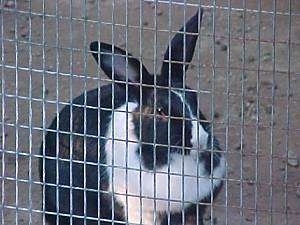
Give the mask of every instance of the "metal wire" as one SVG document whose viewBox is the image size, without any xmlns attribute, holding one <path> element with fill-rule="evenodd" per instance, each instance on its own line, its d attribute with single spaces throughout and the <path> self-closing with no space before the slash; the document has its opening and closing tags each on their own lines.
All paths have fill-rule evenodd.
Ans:
<svg viewBox="0 0 300 225">
<path fill-rule="evenodd" d="M 74 185 L 73 184 L 73 171 L 72 169 L 74 164 L 73 163 L 73 158 L 72 156 L 74 151 L 73 148 L 73 144 L 74 138 L 73 140 L 73 135 L 70 135 L 70 154 L 69 158 L 70 162 L 70 170 L 69 168 L 70 176 L 70 187 L 71 187 L 69 192 L 70 194 L 70 223 L 72 224 L 74 218 L 73 217 L 73 193 L 72 189 Z M 73 98 L 74 98 L 72 85 L 73 83 L 73 62 L 74 52 L 72 48 L 70 51 L 70 71 L 71 75 L 69 79 L 70 91 L 70 97 L 69 101 L 72 102 Z M 73 104 L 70 104 L 70 121 L 69 119 L 70 127 L 70 132 L 71 134 L 75 133 L 73 131 Z M 73 46 L 73 35 L 72 31 L 73 27 L 72 28 L 73 22 L 72 24 L 72 19 L 70 16 L 69 29 L 71 41 L 71 46 Z M 70 1 L 70 5 L 69 10 L 70 15 L 74 14 L 72 12 L 73 1 Z"/>
<path fill-rule="evenodd" d="M 98 153 L 98 157 L 97 161 L 98 165 L 98 171 L 100 171 L 101 167 L 101 160 L 102 154 L 100 153 Z M 101 27 L 101 23 L 98 23 L 97 25 L 98 35 L 97 33 L 98 40 L 101 40 L 101 31 L 100 33 Z M 100 18 L 100 17 L 102 14 L 102 13 L 99 1 L 97 5 L 97 17 Z M 101 92 L 98 92 L 98 106 L 97 104 L 98 109 L 100 108 L 101 104 Z M 102 121 L 100 114 L 100 110 L 98 110 L 98 115 L 97 115 L 99 122 L 100 125 Z M 101 186 L 100 182 L 98 182 L 97 191 L 99 193 L 101 193 Z M 99 207 L 102 203 L 101 198 L 100 199 L 100 194 L 98 194 L 98 202 L 97 200 Z M 100 138 L 98 138 L 97 147 L 97 149 L 100 149 L 101 141 L 100 143 Z M 99 125 L 98 128 L 98 133 L 97 131 L 98 136 L 101 136 L 101 130 Z M 98 214 L 98 218 L 101 218 L 102 216 L 99 209 Z M 98 91 L 100 88 L 100 82 L 99 81 L 97 85 Z M 99 77 L 99 73 L 100 71 L 98 66 L 97 70 L 97 74 Z M 96 179 L 100 180 L 100 176 L 102 175 L 98 173 L 98 178 Z M 102 221 L 98 220 L 98 225 L 102 224 L 101 223 L 101 222 Z"/>
<path fill-rule="evenodd" d="M 231 1 L 222 4 L 216 1 L 205 3 L 194 1 L 175 1 L 157 0 L 100 2 L 71 0 L 67 3 L 66 12 L 61 12 L 61 2 L 56 0 L 53 4 L 43 0 L 39 9 L 36 1 L 21 2 L 1 0 L 1 118 L 1 224 L 46 224 L 46 214 L 56 217 L 58 225 L 63 216 L 70 217 L 70 225 L 81 218 L 86 225 L 91 221 L 119 223 L 115 199 L 125 197 L 124 215 L 125 225 L 130 215 L 130 199 L 137 199 L 139 214 L 147 210 L 146 201 L 153 203 L 153 224 L 159 224 L 162 215 L 159 209 L 160 202 L 167 202 L 166 224 L 173 224 L 172 204 L 180 204 L 181 223 L 189 225 L 185 206 L 195 202 L 187 201 L 184 192 L 179 199 L 172 199 L 171 178 L 179 175 L 183 177 L 179 186 L 184 187 L 188 178 L 196 178 L 199 186 L 199 171 L 201 160 L 197 158 L 197 175 L 185 174 L 184 168 L 187 163 L 182 154 L 180 175 L 171 169 L 171 149 L 175 147 L 171 143 L 171 119 L 183 119 L 182 134 L 186 135 L 185 124 L 197 120 L 199 124 L 196 131 L 200 132 L 200 122 L 210 122 L 212 138 L 217 135 L 227 159 L 223 189 L 215 201 L 212 189 L 216 178 L 210 174 L 211 203 L 197 203 L 196 224 L 201 224 L 198 219 L 201 215 L 198 210 L 204 205 L 208 205 L 204 219 L 205 225 L 218 223 L 288 225 L 298 221 L 300 208 L 292 208 L 296 200 L 291 198 L 291 190 L 299 189 L 295 176 L 299 171 L 299 167 L 292 167 L 289 163 L 289 150 L 298 144 L 291 138 L 300 132 L 296 115 L 299 95 L 293 88 L 293 78 L 298 82 L 300 72 L 293 63 L 299 51 L 300 39 L 293 34 L 294 22 L 300 17 L 300 11 L 288 0 L 288 9 L 280 9 L 279 1 L 273 0 L 271 9 L 264 8 L 264 1 L 258 1 L 256 7 L 248 8 L 245 0 L 238 6 Z M 132 116 L 128 102 L 131 85 L 139 85 L 139 126 L 143 127 L 143 88 L 154 88 L 154 111 L 152 117 L 157 118 L 157 93 L 165 88 L 168 92 L 168 108 L 171 115 L 171 96 L 173 91 L 183 92 L 182 100 L 186 101 L 187 93 L 197 94 L 197 101 L 209 119 L 203 121 L 199 111 L 194 119 L 185 119 L 186 105 L 183 104 L 183 117 L 167 116 L 168 130 L 168 144 L 157 143 L 159 128 L 153 119 L 153 142 L 142 141 L 142 130 L 137 136 L 138 141 L 130 139 L 129 121 Z M 162 46 L 171 45 L 172 38 L 180 26 L 186 23 L 194 11 L 203 7 L 206 11 L 204 24 L 201 28 L 193 62 L 190 67 L 194 66 L 193 89 L 187 89 L 185 84 L 190 84 L 188 74 L 183 80 L 183 87 L 171 87 L 171 60 L 169 60 L 169 87 L 163 87 L 157 84 Z M 141 164 L 133 168 L 129 164 L 130 152 L 125 152 L 125 167 L 117 164 L 115 157 L 117 153 L 113 153 L 111 162 L 103 163 L 100 150 L 94 162 L 88 161 L 89 139 L 97 139 L 97 149 L 101 148 L 102 140 L 110 142 L 114 151 L 119 142 L 124 142 L 127 150 L 132 144 L 139 145 L 138 155 L 142 156 L 142 144 L 155 148 L 163 147 L 168 149 L 167 171 L 153 170 L 153 180 L 148 182 L 153 190 L 153 196 L 145 195 L 143 188 L 146 184 L 142 174 L 150 172 Z M 126 54 L 126 80 L 118 81 L 112 66 L 112 79 L 103 76 L 102 67 L 89 62 L 91 52 L 87 50 L 91 40 L 108 40 L 113 47 L 122 47 L 128 52 L 133 51 L 133 56 Z M 107 83 L 111 84 L 113 94 L 121 84 L 126 86 L 126 106 L 124 112 L 115 107 L 116 96 L 112 95 L 111 108 L 103 108 L 101 91 L 97 92 L 98 100 L 97 105 L 89 105 L 87 92 L 93 88 L 100 90 Z M 130 58 L 136 58 L 144 64 L 151 62 L 155 84 L 132 83 L 128 77 Z M 125 140 L 115 137 L 117 121 L 111 120 L 111 137 L 105 137 L 100 128 L 102 120 L 100 112 L 111 112 L 111 118 L 121 112 L 126 114 L 126 131 Z M 96 188 L 91 188 L 86 175 L 90 166 L 99 170 L 111 169 L 110 190 L 102 190 L 99 181 Z M 89 215 L 88 192 L 96 193 L 98 206 L 103 204 L 102 194 L 110 194 L 111 218 L 104 218 L 99 209 L 96 217 Z M 69 165 L 69 184 L 60 184 L 61 174 L 56 173 L 55 183 L 46 183 L 46 170 L 45 163 L 49 160 L 54 161 L 59 172 L 61 162 Z M 47 187 L 55 187 L 57 212 L 47 212 L 45 196 Z M 46 135 L 54 131 L 56 138 L 56 156 L 46 155 Z M 97 134 L 88 132 L 88 110 L 97 110 L 98 120 Z M 115 173 L 125 169 L 125 189 L 120 194 L 115 188 Z M 69 212 L 60 212 L 61 188 L 69 189 Z M 253 95 L 251 103 L 255 112 L 252 120 L 247 114 L 249 76 L 252 76 Z M 73 125 L 75 119 L 74 110 L 81 108 L 83 113 L 83 131 L 76 131 Z M 77 215 L 73 206 L 76 201 L 74 191 L 83 192 L 83 204 L 82 215 Z M 62 135 L 69 135 L 69 157 L 60 158 Z M 69 130 L 60 130 L 64 121 L 60 113 L 63 107 L 70 107 Z M 159 176 L 167 177 L 167 197 L 158 197 Z M 73 168 L 76 164 L 83 167 L 83 186 L 77 187 Z M 139 190 L 136 195 L 130 192 L 130 173 L 137 174 Z M 272 21 L 270 37 L 264 37 L 262 23 L 267 15 Z M 73 157 L 76 153 L 75 138 L 83 139 L 82 160 Z M 247 35 L 248 14 L 252 15 L 256 25 L 254 35 Z M 277 25 L 281 17 L 287 20 L 285 37 L 278 35 L 280 29 Z M 265 67 L 263 60 L 264 45 L 270 46 L 270 63 Z M 251 50 L 257 58 L 256 64 L 249 66 L 246 57 Z M 265 94 L 261 82 L 268 78 L 271 83 L 270 94 Z M 237 15 L 241 15 L 241 34 L 234 34 Z M 226 44 L 226 53 L 222 56 L 216 43 L 219 39 Z M 41 48 L 40 65 L 35 60 L 34 51 L 36 47 Z M 235 63 L 235 44 L 240 46 L 240 62 Z M 37 160 L 43 161 L 41 180 L 38 179 Z M 83 104 L 72 103 L 73 99 L 83 93 Z M 23 37 L 21 28 L 24 19 L 29 32 Z M 210 169 L 213 170 L 213 153 L 218 151 L 211 146 Z M 264 102 L 270 105 L 269 118 L 264 113 Z M 40 19 L 41 29 L 38 35 L 35 26 L 36 18 Z M 277 133 L 282 134 L 282 144 L 277 148 Z M 35 108 L 36 102 L 41 106 L 40 115 L 36 117 Z M 58 118 L 54 129 L 48 127 L 54 117 Z M 194 151 L 182 140 L 182 150 Z M 49 53 L 54 60 L 52 69 L 48 67 Z M 280 75 L 280 82 L 281 96 L 279 96 L 276 84 Z M 158 166 L 156 151 L 153 151 L 154 167 Z M 287 56 L 280 52 L 280 46 L 286 46 Z M 219 22 L 225 24 L 222 32 L 218 32 Z M 285 57 L 286 67 L 276 61 Z M 82 91 L 78 90 L 75 82 L 82 82 Z M 138 8 L 135 19 L 131 14 L 134 7 Z M 150 32 L 152 45 L 149 51 L 143 46 L 149 46 Z M 143 67 L 140 63 L 139 74 L 142 81 Z M 53 32 L 54 41 L 48 40 L 49 32 Z M 8 35 L 8 24 L 12 24 L 13 31 Z M 80 71 L 75 62 L 80 55 Z M 51 19 L 54 30 L 47 30 Z M 281 108 L 277 105 L 278 100 L 285 101 Z M 217 110 L 222 110 L 221 118 L 216 117 Z M 146 219 L 141 216 L 138 224 L 143 224 Z M 98 171 L 96 180 L 101 181 L 101 175 Z M 41 143 L 41 152 L 38 151 L 37 142 Z M 112 48 L 112 55 L 117 55 L 116 49 Z M 62 30 L 66 21 L 68 30 Z M 183 28 L 184 40 L 188 34 Z M 23 80 L 23 73 L 27 75 L 27 81 Z M 49 98 L 47 89 L 53 90 Z M 253 177 L 249 185 L 249 172 Z M 41 187 L 37 196 L 36 190 L 37 186 Z M 22 45 L 29 50 L 25 54 Z M 120 32 L 123 43 L 119 44 Z M 278 111 L 285 113 L 279 118 Z M 166 35 L 165 40 L 161 40 L 161 35 Z M 62 69 L 67 64 L 70 70 Z M 71 87 L 64 91 L 64 85 Z M 262 190 L 266 193 L 262 200 Z M 77 10 L 79 1 L 82 7 Z M 223 83 L 220 88 L 220 75 Z M 249 50 L 248 45 L 256 47 Z M 77 40 L 78 32 L 82 37 Z M 116 59 L 112 56 L 112 65 Z M 53 13 L 48 7 L 53 6 Z M 65 51 L 69 56 L 64 58 Z M 108 27 L 110 32 L 104 33 Z M 48 82 L 54 84 L 50 88 Z M 36 39 L 39 34 L 41 41 Z M 161 24 L 161 19 L 167 23 Z M 23 129 L 28 133 L 23 135 Z M 262 130 L 266 131 L 263 137 Z"/>
<path fill-rule="evenodd" d="M 1 119 L 2 124 L 1 125 L 1 140 L 2 138 L 1 148 L 2 152 L 1 157 L 2 155 L 1 164 L 1 175 L 2 179 L 1 184 L 1 223 L 4 224 L 4 214 L 5 198 L 4 200 L 5 193 L 4 186 L 5 188 L 5 183 L 3 178 L 5 177 L 5 154 L 3 150 L 5 149 L 5 145 L 4 144 L 6 140 L 5 139 L 5 128 L 4 124 L 5 118 L 5 96 L 4 98 L 5 90 L 5 85 L 4 72 L 4 68 L 2 65 L 1 70 L 1 108 L 2 112 Z M 3 38 L 1 38 L 1 64 L 3 64 L 5 59 L 4 52 L 4 42 Z M 4 16 L 1 12 L 1 37 L 5 37 L 4 36 Z M 4 2 L 1 0 L 1 6 Z"/>
<path fill-rule="evenodd" d="M 213 3 L 213 10 L 212 14 L 213 24 L 213 28 L 212 26 L 213 33 L 216 33 L 216 21 L 215 23 L 216 15 L 216 1 L 214 0 Z M 216 73 L 215 68 L 212 68 L 212 86 L 211 84 L 212 94 L 215 89 L 215 81 Z M 212 54 L 213 60 L 213 65 L 216 65 L 216 53 L 215 44 L 216 40 L 214 36 L 213 38 L 213 50 Z M 210 115 L 213 120 L 214 117 L 214 96 L 215 95 L 211 94 L 211 115 Z M 209 206 L 210 212 L 210 218 L 212 218 L 213 218 L 213 207 L 211 206 Z M 212 136 L 214 136 L 214 124 L 212 121 Z M 213 198 L 213 193 L 211 192 L 211 199 L 211 203 Z M 213 220 L 211 219 L 210 221 L 210 225 L 214 224 L 213 223 Z M 213 179 L 211 179 L 211 188 L 213 185 Z M 213 147 L 214 146 L 211 146 L 211 150 Z"/>
<path fill-rule="evenodd" d="M 285 143 L 285 147 L 286 155 L 288 158 L 289 142 L 289 137 L 290 131 L 289 133 L 290 123 L 290 107 L 291 87 L 291 77 L 290 73 L 291 69 L 291 27 L 292 15 L 291 11 L 292 9 L 291 4 L 291 0 L 289 0 L 289 14 L 288 33 L 288 60 L 287 87 L 286 102 L 287 100 L 286 113 L 286 126 Z M 286 164 L 285 169 L 285 174 L 284 181 L 285 185 L 284 189 L 284 204 L 285 218 L 285 222 L 287 225 L 289 220 L 287 213 L 288 203 L 287 194 L 288 190 L 287 188 L 288 178 L 287 173 L 288 175 L 288 168 Z"/>
</svg>

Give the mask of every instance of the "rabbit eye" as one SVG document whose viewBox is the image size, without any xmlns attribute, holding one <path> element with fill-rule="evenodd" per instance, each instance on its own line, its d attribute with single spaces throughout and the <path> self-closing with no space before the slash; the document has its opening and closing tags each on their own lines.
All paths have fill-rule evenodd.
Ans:
<svg viewBox="0 0 300 225">
<path fill-rule="evenodd" d="M 162 116 L 166 116 L 166 115 L 163 108 L 162 107 L 158 107 L 156 108 L 157 114 L 158 114 Z"/>
</svg>

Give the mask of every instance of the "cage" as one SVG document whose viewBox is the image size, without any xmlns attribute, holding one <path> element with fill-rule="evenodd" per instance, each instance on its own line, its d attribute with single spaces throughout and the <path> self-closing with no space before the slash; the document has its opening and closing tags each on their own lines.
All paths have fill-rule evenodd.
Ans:
<svg viewBox="0 0 300 225">
<path fill-rule="evenodd" d="M 295 0 L 261 0 L 253 1 L 237 0 L 219 1 L 173 0 L 142 0 L 57 0 L 53 1 L 21 0 L 1 0 L 0 20 L 1 24 L 1 118 L 0 147 L 1 167 L 1 224 L 200 224 L 297 224 L 300 219 L 299 145 L 300 125 L 299 103 L 300 67 L 300 3 Z M 203 150 L 206 157 L 196 157 L 196 167 L 189 167 L 191 162 L 183 156 L 196 150 L 186 145 L 191 140 L 183 138 L 191 132 L 186 126 L 193 123 L 197 124 L 193 133 L 209 133 L 208 148 Z M 182 72 L 181 85 L 172 85 L 172 68 L 172 41 L 180 36 L 183 51 L 179 68 Z M 224 155 L 224 176 L 214 177 L 213 172 L 202 178 L 200 168 L 206 158 L 209 163 L 208 169 L 214 170 L 214 153 Z M 116 65 L 123 63 L 124 78 L 119 79 L 119 66 L 103 72 L 105 59 L 101 59 L 104 50 L 111 51 L 107 55 L 113 56 L 106 62 Z M 102 112 L 109 112 L 113 118 L 111 135 L 102 134 L 100 123 L 107 123 L 102 116 Z M 132 62 L 141 77 L 147 77 L 143 71 L 143 64 L 151 74 L 151 82 L 136 80 L 132 83 Z M 103 140 L 111 144 L 111 163 L 103 162 L 100 152 Z M 129 121 L 133 117 L 143 132 L 138 132 L 132 141 Z M 169 66 L 166 71 L 168 82 L 164 85 L 159 84 L 162 62 Z M 138 145 L 136 155 L 140 157 L 136 164 L 130 165 L 130 151 L 132 145 Z M 137 91 L 138 110 L 132 113 L 130 100 L 133 89 Z M 196 19 L 196 30 L 189 31 L 188 21 L 202 9 L 204 13 Z M 193 58 L 189 60 L 189 37 L 197 37 Z M 208 181 L 208 200 L 203 202 L 200 196 L 203 190 L 200 182 Z M 186 118 L 193 110 L 188 102 L 191 95 L 197 107 L 192 118 Z M 177 173 L 173 171 L 174 154 L 181 155 Z M 96 40 L 109 45 L 98 49 L 88 47 Z M 47 193 L 55 199 L 54 210 L 49 212 Z M 111 102 L 104 108 L 101 102 L 101 96 L 107 96 L 109 90 Z M 214 182 L 223 182 L 220 192 L 214 199 Z M 147 168 L 142 158 L 143 153 L 154 159 Z M 137 197 L 131 194 L 130 184 L 138 182 Z M 126 105 L 121 109 L 114 104 L 121 95 Z M 168 93 L 164 103 L 167 111 L 161 106 L 160 92 Z M 125 183 L 122 194 L 117 179 L 119 173 Z M 147 114 L 152 126 L 141 128 L 145 124 L 143 114 Z M 177 116 L 181 121 L 178 129 L 170 125 Z M 119 144 L 127 150 L 125 156 L 117 152 Z M 197 188 L 197 198 L 191 200 L 187 197 L 194 192 Z M 143 92 L 149 89 L 154 92 L 153 99 Z M 110 175 L 106 182 L 100 182 L 109 169 Z M 186 210 L 191 203 L 196 209 L 190 213 Z M 46 153 L 49 146 L 53 146 L 53 155 Z M 95 155 L 90 155 L 91 146 L 96 146 Z M 167 126 L 161 128 L 156 120 L 163 121 Z M 117 136 L 123 130 L 127 131 L 124 138 Z M 197 136 L 195 143 L 201 144 L 202 136 Z M 94 206 L 97 213 L 91 216 L 89 212 Z M 150 220 L 143 212 L 150 209 Z M 121 86 L 124 90 L 120 96 L 116 94 Z M 140 104 L 149 101 L 153 108 Z M 180 116 L 172 115 L 172 106 Z M 147 140 L 143 140 L 151 132 L 155 134 Z M 52 167 L 45 166 L 49 160 L 54 163 Z M 83 179 L 77 185 L 75 179 L 79 176 Z M 151 189 L 151 196 L 145 195 L 147 188 Z M 98 66 L 93 58 L 93 54 L 100 61 Z M 75 128 L 79 117 L 80 131 Z M 50 141 L 46 140 L 49 133 L 54 137 Z M 177 199 L 171 198 L 178 188 Z M 97 101 L 91 103 L 91 92 Z M 62 109 L 68 109 L 66 115 L 61 115 Z M 166 196 L 158 196 L 162 188 Z M 102 216 L 106 210 L 110 212 L 109 216 Z M 100 192 L 109 196 L 101 199 Z M 171 139 L 176 130 L 180 134 Z M 47 181 L 49 174 L 53 178 L 51 182 Z M 188 172 L 185 167 L 196 169 Z M 162 157 L 164 168 L 159 164 Z M 150 178 L 142 174 L 153 174 Z M 179 178 L 174 183 L 172 177 Z M 68 209 L 63 212 L 64 204 Z M 220 148 L 213 148 L 216 143 Z M 165 207 L 163 214 L 160 207 Z M 92 125 L 96 130 L 90 131 Z M 122 163 L 118 165 L 119 156 Z M 66 180 L 60 180 L 64 175 Z M 201 151 L 196 153 L 203 156 Z"/>
</svg>

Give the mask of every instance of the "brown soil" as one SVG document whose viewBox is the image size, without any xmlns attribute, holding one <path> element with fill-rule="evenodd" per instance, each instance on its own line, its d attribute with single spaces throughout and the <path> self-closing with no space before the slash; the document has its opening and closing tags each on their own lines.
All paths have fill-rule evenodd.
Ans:
<svg viewBox="0 0 300 225">
<path fill-rule="evenodd" d="M 287 151 L 294 151 L 300 157 L 299 139 L 300 135 L 300 79 L 300 2 L 296 0 L 291 1 L 293 16 L 289 17 L 289 5 L 287 0 L 277 1 L 277 14 L 270 13 L 274 6 L 272 0 L 262 0 L 260 14 L 257 1 L 246 2 L 247 11 L 237 10 L 243 7 L 242 1 L 233 0 L 231 4 L 232 8 L 230 16 L 227 9 L 206 7 L 201 32 L 201 36 L 187 80 L 192 87 L 199 90 L 202 111 L 213 124 L 214 132 L 218 137 L 227 156 L 227 176 L 221 193 L 213 205 L 207 209 L 206 224 L 271 224 L 275 225 L 290 224 L 299 224 L 300 218 L 300 166 L 290 166 L 287 159 Z M 164 3 L 154 4 L 148 1 L 141 3 L 137 0 L 120 1 L 116 0 L 114 6 L 110 0 L 99 1 L 87 0 L 85 5 L 79 0 L 68 1 L 64 0 L 43 2 L 38 0 L 18 0 L 16 5 L 9 1 L 2 1 L 0 20 L 2 25 L 1 52 L 2 57 L 1 68 L 1 143 L 0 155 L 1 163 L 1 215 L 3 224 L 42 224 L 42 196 L 37 163 L 44 128 L 48 126 L 57 113 L 66 103 L 86 90 L 94 89 L 103 84 L 106 77 L 100 72 L 88 51 L 89 42 L 99 39 L 126 48 L 135 56 L 142 54 L 143 60 L 151 72 L 159 72 L 160 64 L 169 36 L 170 27 L 175 31 L 183 24 L 184 18 L 183 1 L 177 0 L 174 4 Z M 187 1 L 186 17 L 189 17 L 197 10 L 193 3 L 198 1 Z M 227 7 L 227 1 L 217 1 L 217 5 Z M 203 5 L 209 6 L 210 1 L 203 1 Z M 172 12 L 172 21 L 169 20 L 169 12 Z"/>
</svg>

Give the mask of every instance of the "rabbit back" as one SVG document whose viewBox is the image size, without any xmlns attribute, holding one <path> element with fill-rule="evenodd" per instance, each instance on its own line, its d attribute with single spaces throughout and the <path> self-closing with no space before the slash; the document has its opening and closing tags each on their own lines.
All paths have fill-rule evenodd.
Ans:
<svg viewBox="0 0 300 225">
<path fill-rule="evenodd" d="M 101 218 L 112 219 L 112 212 L 111 195 L 107 193 L 102 193 L 98 190 L 106 191 L 109 188 L 107 170 L 105 166 L 106 160 L 106 155 L 104 149 L 106 141 L 105 135 L 107 131 L 107 126 L 111 118 L 112 108 L 117 108 L 125 102 L 125 90 L 117 86 L 114 87 L 114 107 L 112 107 L 112 85 L 107 85 L 100 88 L 100 102 L 99 99 L 99 90 L 95 89 L 88 92 L 74 99 L 71 105 L 65 106 L 60 112 L 58 117 L 53 120 L 45 137 L 45 149 L 41 145 L 41 154 L 45 156 L 45 159 L 42 158 L 40 164 L 40 179 L 45 182 L 45 203 L 46 217 L 50 224 L 56 224 L 57 213 L 62 214 L 59 218 L 59 224 L 66 224 L 70 219 L 70 215 L 74 215 L 73 224 L 83 224 L 83 216 L 98 218 L 101 214 Z M 114 219 L 119 220 L 123 219 L 122 207 L 115 203 L 114 206 Z M 97 224 L 97 220 L 91 219 L 88 224 Z M 105 204 L 99 204 L 99 202 L 105 202 Z M 88 191 L 84 191 L 85 187 Z"/>
</svg>

